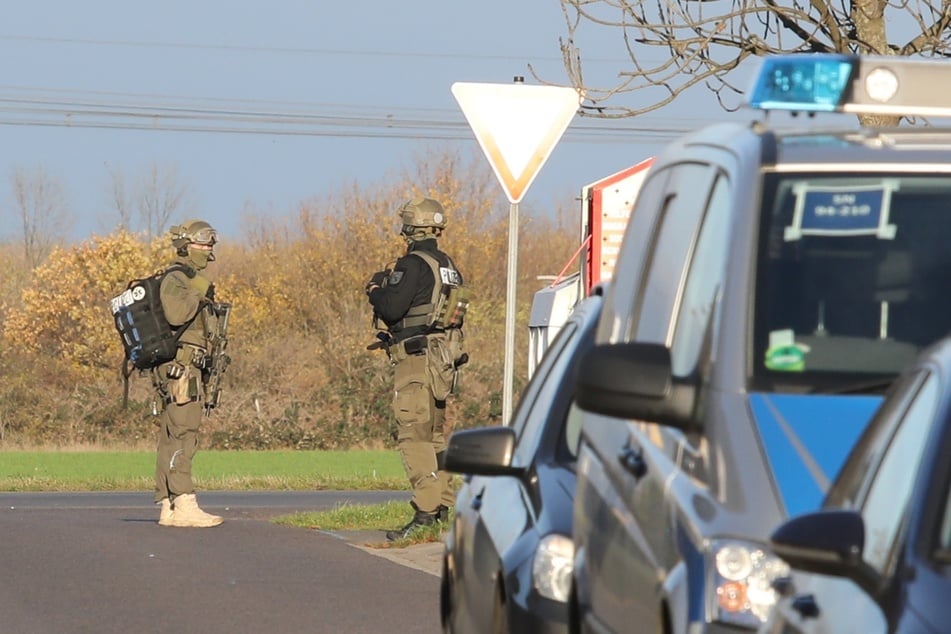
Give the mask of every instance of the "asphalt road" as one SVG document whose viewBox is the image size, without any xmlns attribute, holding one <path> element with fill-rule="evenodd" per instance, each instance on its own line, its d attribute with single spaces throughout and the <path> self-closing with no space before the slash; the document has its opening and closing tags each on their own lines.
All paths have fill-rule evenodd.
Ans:
<svg viewBox="0 0 951 634">
<path fill-rule="evenodd" d="M 327 632 L 416 634 L 439 632 L 438 575 L 375 554 L 344 536 L 272 524 L 270 517 L 290 512 L 326 509 L 343 502 L 372 504 L 391 499 L 407 499 L 407 493 L 379 492 L 199 492 L 199 501 L 206 510 L 226 517 L 223 525 L 208 529 L 160 528 L 156 522 L 158 512 L 148 493 L 0 493 L 0 634 L 34 634 L 190 632 L 239 634 Z"/>
</svg>

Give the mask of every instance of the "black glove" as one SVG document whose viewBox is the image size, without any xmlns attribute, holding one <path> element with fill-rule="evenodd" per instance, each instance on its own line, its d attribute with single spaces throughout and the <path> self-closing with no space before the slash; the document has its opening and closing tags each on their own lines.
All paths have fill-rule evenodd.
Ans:
<svg viewBox="0 0 951 634">
<path fill-rule="evenodd" d="M 214 283 L 210 283 L 206 292 L 205 297 L 214 303 L 215 295 L 215 287 Z"/>
<path fill-rule="evenodd" d="M 372 275 L 370 279 L 365 288 L 366 293 L 369 294 L 371 290 L 374 286 L 378 287 L 382 287 L 383 283 L 389 275 L 389 271 L 378 271 Z"/>
</svg>

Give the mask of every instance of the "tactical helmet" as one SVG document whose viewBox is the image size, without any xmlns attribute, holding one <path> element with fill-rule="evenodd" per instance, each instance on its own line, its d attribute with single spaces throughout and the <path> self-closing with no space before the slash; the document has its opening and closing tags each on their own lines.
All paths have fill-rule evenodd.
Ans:
<svg viewBox="0 0 951 634">
<path fill-rule="evenodd" d="M 439 236 L 446 225 L 446 216 L 443 206 L 436 200 L 429 198 L 414 198 L 401 206 L 399 213 L 402 224 L 401 233 L 408 237 L 420 239 L 426 237 Z"/>
<path fill-rule="evenodd" d="M 208 222 L 196 219 L 194 220 L 189 220 L 179 226 L 172 226 L 170 230 L 172 241 L 172 245 L 180 252 L 186 249 L 189 244 L 197 244 L 207 246 L 214 246 L 217 242 L 217 232 Z"/>
</svg>

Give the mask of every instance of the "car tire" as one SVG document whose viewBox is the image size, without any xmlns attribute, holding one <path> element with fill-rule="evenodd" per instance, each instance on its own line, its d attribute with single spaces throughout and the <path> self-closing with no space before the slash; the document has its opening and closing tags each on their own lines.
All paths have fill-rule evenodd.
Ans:
<svg viewBox="0 0 951 634">
<path fill-rule="evenodd" d="M 444 560 L 441 587 L 441 607 L 442 630 L 444 634 L 453 634 L 456 630 L 455 624 L 456 604 L 454 595 L 455 591 L 455 586 L 447 563 Z"/>
<path fill-rule="evenodd" d="M 568 634 L 580 634 L 580 617 L 576 589 L 573 582 L 572 584 L 568 602 Z"/>
</svg>

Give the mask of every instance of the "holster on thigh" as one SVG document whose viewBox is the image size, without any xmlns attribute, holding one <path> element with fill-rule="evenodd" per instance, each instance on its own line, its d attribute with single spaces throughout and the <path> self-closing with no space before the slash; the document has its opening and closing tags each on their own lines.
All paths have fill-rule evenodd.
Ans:
<svg viewBox="0 0 951 634">
<path fill-rule="evenodd" d="M 395 376 L 394 414 L 398 423 L 398 441 L 410 440 L 427 441 L 432 437 L 433 408 L 434 402 L 428 383 L 427 363 L 425 355 L 414 355 L 406 358 L 396 365 Z"/>
</svg>

